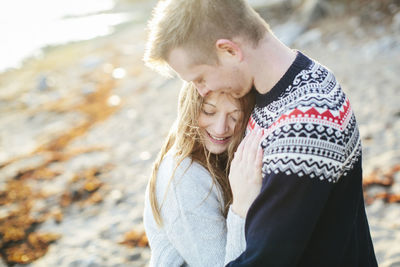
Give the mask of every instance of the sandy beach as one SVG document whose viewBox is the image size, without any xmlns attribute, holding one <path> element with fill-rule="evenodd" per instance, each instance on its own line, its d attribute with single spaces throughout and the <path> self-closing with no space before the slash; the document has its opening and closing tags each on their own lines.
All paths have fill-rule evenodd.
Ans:
<svg viewBox="0 0 400 267">
<path fill-rule="evenodd" d="M 49 48 L 40 56 L 25 61 L 21 68 L 8 70 L 0 74 L 0 266 L 65 267 L 80 266 L 147 266 L 150 254 L 143 228 L 142 215 L 145 190 L 152 164 L 176 115 L 177 98 L 181 83 L 178 79 L 167 79 L 145 67 L 142 60 L 146 36 L 145 25 L 155 1 L 135 1 L 135 7 L 143 12 L 143 20 L 125 24 L 111 35 Z M 332 70 L 348 95 L 355 111 L 363 142 L 364 193 L 368 217 L 379 267 L 400 266 L 400 18 L 400 4 L 394 0 L 366 2 L 359 0 L 349 6 L 343 1 L 327 1 L 326 11 L 302 28 L 297 27 L 294 11 L 280 13 L 284 7 L 280 6 L 269 9 L 261 5 L 258 11 L 269 20 L 272 30 L 293 48 L 300 50 Z"/>
</svg>

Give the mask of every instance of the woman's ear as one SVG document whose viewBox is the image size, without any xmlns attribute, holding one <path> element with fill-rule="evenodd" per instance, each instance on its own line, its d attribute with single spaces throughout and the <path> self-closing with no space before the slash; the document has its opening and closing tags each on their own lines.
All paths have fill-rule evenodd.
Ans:
<svg viewBox="0 0 400 267">
<path fill-rule="evenodd" d="M 216 46 L 217 54 L 221 57 L 233 57 L 240 61 L 243 59 L 243 54 L 241 49 L 238 44 L 230 40 L 226 39 L 218 39 L 216 42 Z"/>
</svg>

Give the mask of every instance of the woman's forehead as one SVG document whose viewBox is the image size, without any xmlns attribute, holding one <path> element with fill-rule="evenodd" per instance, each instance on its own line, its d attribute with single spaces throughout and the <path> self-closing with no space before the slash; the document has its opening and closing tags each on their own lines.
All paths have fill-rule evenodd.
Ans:
<svg viewBox="0 0 400 267">
<path fill-rule="evenodd" d="M 211 92 L 204 97 L 204 104 L 208 104 L 213 105 L 217 107 L 220 105 L 229 105 L 233 106 L 237 108 L 240 108 L 240 104 L 239 100 L 235 98 L 231 95 L 224 92 Z"/>
</svg>

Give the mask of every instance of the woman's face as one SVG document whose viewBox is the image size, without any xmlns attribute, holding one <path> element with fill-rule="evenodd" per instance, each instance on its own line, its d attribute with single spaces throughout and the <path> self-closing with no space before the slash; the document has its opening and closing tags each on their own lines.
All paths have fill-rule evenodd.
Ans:
<svg viewBox="0 0 400 267">
<path fill-rule="evenodd" d="M 233 138 L 233 137 L 237 123 L 242 119 L 243 113 L 240 107 L 239 101 L 235 99 L 231 96 L 222 92 L 210 92 L 204 99 L 204 100 L 198 120 L 201 136 L 208 151 L 214 154 L 220 154 L 226 151 Z"/>
</svg>

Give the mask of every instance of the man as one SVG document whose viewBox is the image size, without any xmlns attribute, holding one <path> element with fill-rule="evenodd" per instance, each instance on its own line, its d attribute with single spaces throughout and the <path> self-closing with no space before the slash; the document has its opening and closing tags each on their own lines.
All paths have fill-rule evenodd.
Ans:
<svg viewBox="0 0 400 267">
<path fill-rule="evenodd" d="M 361 145 L 357 124 L 350 103 L 331 71 L 298 51 L 294 51 L 283 44 L 274 36 L 266 22 L 243 0 L 172 0 L 160 1 L 149 24 L 150 33 L 145 58 L 148 65 L 161 71 L 171 69 L 184 80 L 194 83 L 202 96 L 212 91 L 224 91 L 239 99 L 253 88 L 257 91 L 256 105 L 249 123 L 249 129 L 263 128 L 267 135 L 262 144 L 264 149 L 263 164 L 263 182 L 261 192 L 248 211 L 246 218 L 246 250 L 228 266 L 377 266 L 364 205 L 362 186 Z M 232 209 L 241 215 L 240 204 L 233 202 Z"/>
</svg>

